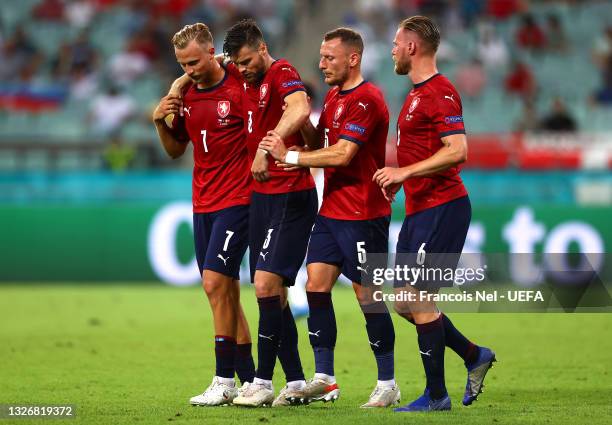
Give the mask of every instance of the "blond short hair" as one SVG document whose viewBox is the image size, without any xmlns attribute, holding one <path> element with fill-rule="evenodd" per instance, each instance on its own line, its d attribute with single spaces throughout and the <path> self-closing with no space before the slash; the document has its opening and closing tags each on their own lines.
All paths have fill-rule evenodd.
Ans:
<svg viewBox="0 0 612 425">
<path fill-rule="evenodd" d="M 192 40 L 196 40 L 199 44 L 206 44 L 208 43 L 213 44 L 213 38 L 208 26 L 202 23 L 197 23 L 185 26 L 172 37 L 172 43 L 175 48 L 182 49 L 186 47 Z"/>
<path fill-rule="evenodd" d="M 424 43 L 429 51 L 432 53 L 436 52 L 440 43 L 440 31 L 434 22 L 429 18 L 425 16 L 419 16 L 417 15 L 403 20 L 399 26 L 404 30 L 415 32 Z"/>
</svg>

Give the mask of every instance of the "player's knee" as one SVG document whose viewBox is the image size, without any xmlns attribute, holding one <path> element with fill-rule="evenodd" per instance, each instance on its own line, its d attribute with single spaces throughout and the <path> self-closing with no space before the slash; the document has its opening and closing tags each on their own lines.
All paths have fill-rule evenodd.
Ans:
<svg viewBox="0 0 612 425">
<path fill-rule="evenodd" d="M 256 279 L 255 284 L 255 289 L 256 297 L 259 298 L 269 297 L 276 296 L 282 296 L 283 289 L 275 282 L 271 282 L 264 280 L 260 280 Z"/>
<path fill-rule="evenodd" d="M 209 298 L 229 297 L 232 296 L 231 289 L 229 286 L 224 284 L 224 282 L 214 279 L 203 279 L 203 287 L 206 294 Z"/>
<path fill-rule="evenodd" d="M 412 315 L 410 311 L 410 307 L 408 302 L 402 301 L 395 301 L 393 305 L 394 310 L 396 313 L 402 317 L 408 319 L 406 320 L 412 321 Z"/>
<path fill-rule="evenodd" d="M 313 279 L 308 279 L 307 283 L 305 288 L 307 292 L 328 292 L 332 289 L 331 288 L 328 284 L 322 281 L 312 280 Z"/>
</svg>

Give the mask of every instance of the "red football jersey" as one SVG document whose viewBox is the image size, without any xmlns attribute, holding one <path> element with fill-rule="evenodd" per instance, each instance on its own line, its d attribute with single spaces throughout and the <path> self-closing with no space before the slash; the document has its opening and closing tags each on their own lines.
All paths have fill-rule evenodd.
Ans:
<svg viewBox="0 0 612 425">
<path fill-rule="evenodd" d="M 365 81 L 353 89 L 342 91 L 336 86 L 327 93 L 318 126 L 325 147 L 336 144 L 340 138 L 359 144 L 360 148 L 347 167 L 325 168 L 325 181 L 322 205 L 319 214 L 331 218 L 345 220 L 364 220 L 386 216 L 391 213 L 390 203 L 384 198 L 378 185 L 371 179 L 377 169 L 384 167 L 385 161 L 385 150 L 389 124 L 389 113 L 381 91 L 372 83 Z"/>
<path fill-rule="evenodd" d="M 251 186 L 250 166 L 247 150 L 243 116 L 242 97 L 244 90 L 241 81 L 227 71 L 221 83 L 207 89 L 198 89 L 195 84 L 188 86 L 183 95 L 183 116 L 175 116 L 173 123 L 173 130 L 179 140 L 192 140 L 194 151 L 194 162 L 192 190 L 193 206 L 194 212 L 201 213 L 211 212 L 237 205 L 249 205 Z"/>
<path fill-rule="evenodd" d="M 275 61 L 258 84 L 248 84 L 243 82 L 246 92 L 244 99 L 244 107 L 248 150 L 251 163 L 254 158 L 260 142 L 267 132 L 275 128 L 283 114 L 284 98 L 297 91 L 305 91 L 304 85 L 296 69 L 284 59 Z M 269 171 L 270 179 L 262 183 L 253 181 L 253 190 L 260 193 L 271 194 L 284 193 L 315 188 L 315 184 L 308 168 L 304 168 L 294 171 L 284 171 L 276 165 L 274 159 L 269 158 Z M 299 131 L 283 141 L 287 148 L 296 145 L 303 146 L 304 142 Z M 237 75 L 241 76 L 236 67 L 230 63 L 230 70 Z"/>
<path fill-rule="evenodd" d="M 444 146 L 440 138 L 455 134 L 465 134 L 460 96 L 450 81 L 443 75 L 437 74 L 426 81 L 416 84 L 407 97 L 398 118 L 397 158 L 400 167 L 404 167 L 428 158 Z M 405 195 L 405 209 L 407 215 L 442 204 L 467 195 L 467 192 L 459 175 L 459 167 L 453 167 L 430 176 L 409 178 L 403 184 Z"/>
</svg>

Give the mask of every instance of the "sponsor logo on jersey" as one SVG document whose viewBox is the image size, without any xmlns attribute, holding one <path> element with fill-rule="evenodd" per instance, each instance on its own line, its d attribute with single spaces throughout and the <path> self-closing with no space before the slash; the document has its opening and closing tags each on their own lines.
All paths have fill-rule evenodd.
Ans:
<svg viewBox="0 0 612 425">
<path fill-rule="evenodd" d="M 344 104 L 339 104 L 335 112 L 334 117 L 334 121 L 338 121 L 344 109 Z"/>
<path fill-rule="evenodd" d="M 263 100 L 266 96 L 268 92 L 269 87 L 267 83 L 260 85 L 260 100 Z"/>
<path fill-rule="evenodd" d="M 448 116 L 444 118 L 445 123 L 448 124 L 461 123 L 463 122 L 463 118 L 461 115 L 457 115 L 455 116 Z"/>
<path fill-rule="evenodd" d="M 301 85 L 303 85 L 303 82 L 300 80 L 292 80 L 294 81 L 290 81 L 282 83 L 282 87 L 285 88 Z"/>
<path fill-rule="evenodd" d="M 419 97 L 415 97 L 411 103 L 409 107 L 409 109 L 408 113 L 411 114 L 415 110 L 418 105 L 420 101 L 420 99 Z"/>
<path fill-rule="evenodd" d="M 217 105 L 217 112 L 220 118 L 224 118 L 227 117 L 230 111 L 230 101 L 224 100 L 226 101 L 219 101 Z"/>
<path fill-rule="evenodd" d="M 365 134 L 366 128 L 353 123 L 346 123 L 344 127 L 345 130 L 351 131 L 357 133 L 359 133 L 361 135 Z"/>
</svg>

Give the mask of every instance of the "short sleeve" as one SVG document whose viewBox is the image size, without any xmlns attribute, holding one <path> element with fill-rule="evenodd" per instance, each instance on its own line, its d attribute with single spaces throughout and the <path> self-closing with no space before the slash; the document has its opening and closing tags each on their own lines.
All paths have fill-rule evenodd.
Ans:
<svg viewBox="0 0 612 425">
<path fill-rule="evenodd" d="M 348 106 L 345 118 L 339 131 L 338 139 L 345 139 L 355 143 L 361 146 L 369 139 L 374 131 L 378 121 L 381 117 L 381 110 L 372 98 L 365 97 L 360 100 L 353 101 Z"/>
<path fill-rule="evenodd" d="M 190 138 L 189 137 L 186 130 L 184 117 L 177 114 L 175 114 L 172 121 L 172 126 L 170 130 L 172 134 L 178 141 L 183 142 L 188 142 Z"/>
<path fill-rule="evenodd" d="M 457 93 L 449 91 L 447 94 L 443 92 L 439 99 L 434 99 L 432 111 L 433 114 L 432 119 L 435 130 L 437 131 L 440 138 L 455 134 L 465 134 L 465 130 L 462 111 L 461 99 Z"/>
<path fill-rule="evenodd" d="M 279 96 L 282 100 L 287 96 L 298 91 L 305 91 L 305 87 L 297 70 L 288 64 L 282 64 L 277 67 L 275 81 Z"/>
</svg>

